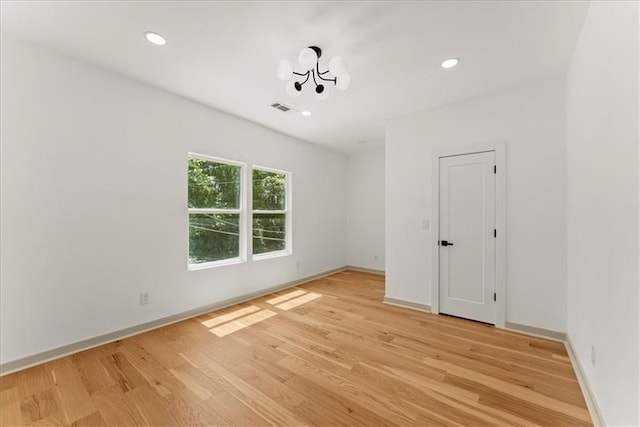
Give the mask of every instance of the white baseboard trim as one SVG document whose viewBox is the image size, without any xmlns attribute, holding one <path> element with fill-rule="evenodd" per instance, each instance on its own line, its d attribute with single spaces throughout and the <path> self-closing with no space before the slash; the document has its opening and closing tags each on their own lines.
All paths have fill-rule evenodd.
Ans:
<svg viewBox="0 0 640 427">
<path fill-rule="evenodd" d="M 393 298 L 391 298 L 384 296 L 383 303 L 404 308 L 430 313 L 431 313 L 431 307 L 430 305 L 411 302 Z"/>
<path fill-rule="evenodd" d="M 103 345 L 145 332 L 175 323 L 241 303 L 245 302 L 285 289 L 297 286 L 324 277 L 347 270 L 347 266 L 338 268 L 258 291 L 204 306 L 133 326 L 76 342 L 22 358 L 0 364 L 0 377 L 15 372 L 22 370 L 73 354 Z"/>
<path fill-rule="evenodd" d="M 503 329 L 525 334 L 541 338 L 548 339 L 564 343 L 567 335 L 563 332 L 561 332 L 520 324 L 507 321 Z"/>
<path fill-rule="evenodd" d="M 348 265 L 344 268 L 347 270 L 374 274 L 378 275 L 385 276 L 385 271 L 383 270 L 379 270 L 360 267 Z"/>
<path fill-rule="evenodd" d="M 568 335 L 567 336 L 565 342 L 565 346 L 570 360 L 574 368 L 578 382 L 593 422 L 594 426 L 607 426 L 597 403 L 597 401 L 588 381 L 581 364 L 576 355 L 574 348 Z"/>
</svg>

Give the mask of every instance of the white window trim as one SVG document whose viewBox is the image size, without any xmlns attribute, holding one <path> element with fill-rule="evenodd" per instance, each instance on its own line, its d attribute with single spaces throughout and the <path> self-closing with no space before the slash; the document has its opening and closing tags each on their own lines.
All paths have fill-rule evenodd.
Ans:
<svg viewBox="0 0 640 427">
<path fill-rule="evenodd" d="M 292 255 L 291 251 L 286 250 L 282 250 L 280 251 L 276 251 L 268 252 L 260 254 L 253 255 L 252 258 L 253 261 L 257 261 L 275 258 L 284 257 Z"/>
<path fill-rule="evenodd" d="M 246 167 L 246 163 L 242 162 L 219 157 L 218 157 L 191 152 L 188 152 L 188 158 L 197 158 L 203 160 L 211 161 L 221 163 L 223 163 L 235 166 Z"/>
<path fill-rule="evenodd" d="M 292 173 L 288 171 L 261 166 L 253 165 L 250 169 L 249 173 L 251 185 L 251 190 L 253 190 L 253 171 L 256 170 L 281 174 L 285 175 L 286 184 L 285 185 L 285 210 L 253 210 L 253 192 L 251 192 L 251 196 L 249 200 L 250 210 L 249 221 L 248 226 L 250 231 L 249 246 L 249 253 L 252 253 L 252 261 L 258 261 L 288 256 L 292 255 L 293 251 L 292 244 L 293 241 L 292 236 Z M 259 254 L 253 254 L 253 214 L 285 214 L 285 250 L 268 252 Z"/>
<path fill-rule="evenodd" d="M 205 263 L 191 264 L 188 265 L 188 270 L 193 271 L 202 270 L 212 268 L 232 265 L 245 263 L 247 261 L 239 257 L 234 257 L 236 258 L 231 258 L 215 261 Z"/>
<path fill-rule="evenodd" d="M 188 160 L 193 158 L 236 166 L 240 167 L 240 184 L 239 209 L 215 208 L 188 208 L 188 193 L 187 196 L 187 235 L 188 237 L 189 215 L 194 214 L 239 214 L 239 256 L 237 257 L 203 263 L 193 264 L 189 262 L 189 252 L 188 248 L 189 242 L 187 236 L 187 267 L 188 271 L 193 271 L 206 269 L 243 263 L 247 261 L 248 248 L 247 241 L 247 218 L 251 216 L 247 214 L 247 182 L 246 171 L 249 169 L 245 163 L 237 161 L 190 152 L 188 152 L 187 161 L 187 175 L 188 173 Z"/>
<path fill-rule="evenodd" d="M 190 214 L 208 214 L 212 213 L 217 214 L 241 214 L 241 209 L 213 208 L 188 208 Z"/>
</svg>

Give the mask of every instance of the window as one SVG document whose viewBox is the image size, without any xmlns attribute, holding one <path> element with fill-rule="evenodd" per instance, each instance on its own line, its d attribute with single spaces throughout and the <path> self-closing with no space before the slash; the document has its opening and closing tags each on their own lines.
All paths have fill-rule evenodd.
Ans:
<svg viewBox="0 0 640 427">
<path fill-rule="evenodd" d="M 289 195 L 290 173 L 259 168 L 254 168 L 252 173 L 253 215 L 253 255 L 269 254 L 274 255 L 278 253 L 290 253 L 290 232 Z"/>
<path fill-rule="evenodd" d="M 253 259 L 261 259 L 278 256 L 291 254 L 291 205 L 290 192 L 291 178 L 290 173 L 256 166 L 249 172 L 243 163 L 190 153 L 188 163 L 188 201 L 189 235 L 188 263 L 191 270 L 230 264 L 245 261 L 251 242 L 253 249 Z M 250 202 L 249 197 L 253 197 L 252 216 L 248 217 L 245 206 Z M 246 183 L 250 175 L 252 181 L 250 196 Z M 249 236 L 247 232 L 250 226 L 252 232 Z"/>
<path fill-rule="evenodd" d="M 238 261 L 243 258 L 244 239 L 243 226 L 244 221 L 242 176 L 243 168 L 242 164 L 224 160 L 198 155 L 190 154 L 188 166 L 189 249 L 189 264 L 191 268 L 195 267 Z"/>
</svg>

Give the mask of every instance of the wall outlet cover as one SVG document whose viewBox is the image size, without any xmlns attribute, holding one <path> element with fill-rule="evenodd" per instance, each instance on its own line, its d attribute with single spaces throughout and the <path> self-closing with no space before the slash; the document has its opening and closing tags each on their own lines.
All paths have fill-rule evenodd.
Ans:
<svg viewBox="0 0 640 427">
<path fill-rule="evenodd" d="M 149 304 L 149 293 L 147 292 L 141 292 L 140 295 L 140 305 L 145 305 Z"/>
</svg>

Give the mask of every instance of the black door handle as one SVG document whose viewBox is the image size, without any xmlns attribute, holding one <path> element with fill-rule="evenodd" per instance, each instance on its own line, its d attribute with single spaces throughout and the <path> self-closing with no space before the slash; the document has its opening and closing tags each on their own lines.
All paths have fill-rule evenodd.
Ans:
<svg viewBox="0 0 640 427">
<path fill-rule="evenodd" d="M 451 242 L 446 241 L 448 240 L 444 240 L 440 241 L 441 246 L 452 246 L 455 245 Z"/>
</svg>

